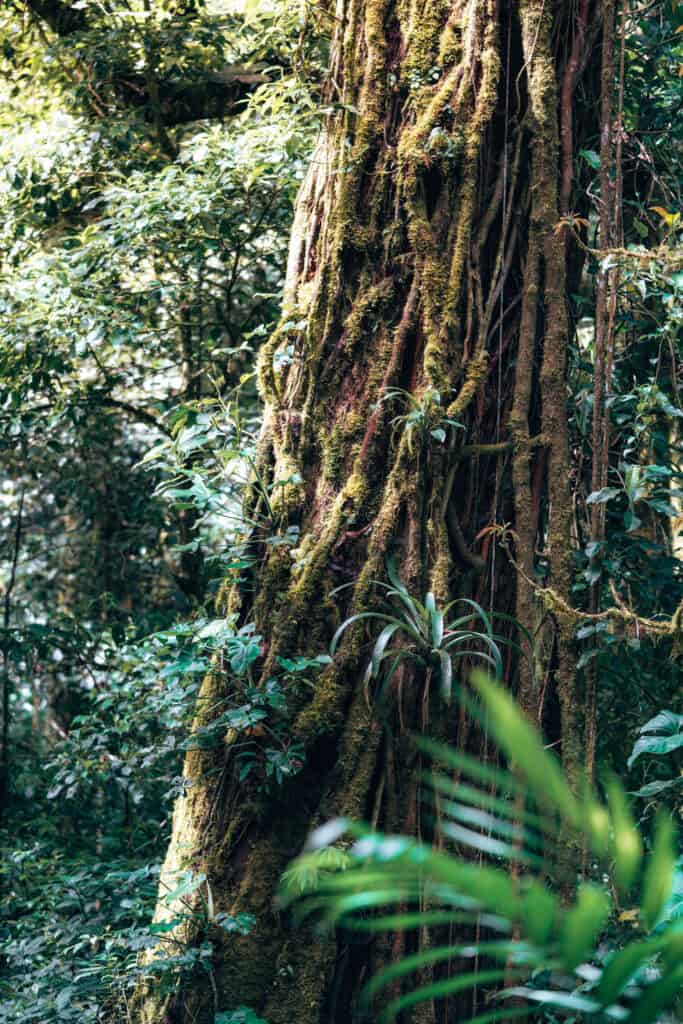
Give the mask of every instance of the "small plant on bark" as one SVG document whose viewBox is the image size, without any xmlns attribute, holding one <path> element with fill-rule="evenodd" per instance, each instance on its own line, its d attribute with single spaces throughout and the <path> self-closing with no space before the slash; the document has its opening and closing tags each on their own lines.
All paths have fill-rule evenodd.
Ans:
<svg viewBox="0 0 683 1024">
<path fill-rule="evenodd" d="M 393 388 L 388 390 L 380 401 L 396 401 L 401 403 L 406 411 L 391 420 L 395 432 L 399 427 L 406 432 L 409 447 L 412 452 L 412 438 L 415 433 L 423 432 L 439 444 L 445 443 L 449 428 L 464 429 L 464 425 L 447 416 L 442 406 L 442 397 L 439 391 L 429 387 L 418 396 L 402 388 Z"/>
<path fill-rule="evenodd" d="M 333 657 L 343 633 L 356 622 L 371 620 L 383 625 L 375 640 L 371 658 L 365 671 L 364 682 L 367 688 L 373 679 L 381 678 L 385 688 L 403 660 L 424 669 L 430 679 L 435 672 L 439 679 L 441 695 L 445 701 L 450 701 L 453 688 L 453 662 L 464 658 L 484 662 L 498 679 L 502 676 L 503 666 L 501 646 L 510 641 L 494 633 L 493 618 L 507 618 L 495 612 L 490 615 L 475 601 L 463 597 L 438 608 L 433 592 L 428 592 L 422 602 L 411 594 L 398 576 L 394 562 L 390 559 L 386 562 L 390 583 L 375 581 L 375 585 L 383 590 L 388 606 L 387 610 L 371 610 L 352 615 L 341 624 L 331 642 L 330 652 Z M 449 615 L 458 604 L 469 610 L 450 619 Z"/>
</svg>

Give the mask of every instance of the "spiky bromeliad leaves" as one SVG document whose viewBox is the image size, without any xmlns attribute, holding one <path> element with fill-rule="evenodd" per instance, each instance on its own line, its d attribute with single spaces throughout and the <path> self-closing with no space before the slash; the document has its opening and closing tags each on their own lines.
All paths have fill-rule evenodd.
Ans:
<svg viewBox="0 0 683 1024">
<path fill-rule="evenodd" d="M 366 667 L 364 682 L 367 689 L 371 680 L 380 678 L 385 688 L 403 660 L 407 660 L 425 670 L 428 687 L 434 672 L 438 673 L 441 694 L 446 701 L 450 700 L 453 687 L 453 661 L 464 658 L 483 661 L 499 679 L 503 668 L 501 645 L 510 644 L 509 638 L 494 634 L 493 619 L 511 620 L 509 616 L 494 612 L 489 615 L 477 602 L 466 598 L 455 599 L 440 609 L 432 592 L 428 592 L 422 602 L 412 595 L 400 578 L 392 559 L 387 559 L 388 584 L 376 579 L 374 585 L 383 590 L 387 605 L 386 610 L 373 610 L 355 614 L 342 623 L 332 638 L 330 652 L 333 657 L 343 633 L 356 622 L 370 620 L 383 625 L 374 642 L 371 658 Z M 451 619 L 449 614 L 459 604 L 467 608 L 464 614 Z"/>
<path fill-rule="evenodd" d="M 283 876 L 281 900 L 300 916 L 320 912 L 328 924 L 368 933 L 403 930 L 432 936 L 420 951 L 400 958 L 371 979 L 364 992 L 368 1001 L 383 991 L 381 1022 L 393 1021 L 400 1012 L 423 1002 L 446 998 L 476 987 L 495 989 L 488 1010 L 471 1018 L 469 1024 L 511 1020 L 544 1010 L 575 1021 L 646 1023 L 675 1020 L 683 996 L 683 921 L 668 920 L 664 909 L 674 881 L 676 857 L 675 829 L 668 813 L 659 816 L 647 856 L 622 787 L 615 778 L 606 779 L 604 802 L 587 784 L 580 796 L 571 791 L 557 759 L 544 748 L 541 737 L 502 688 L 479 670 L 471 679 L 482 705 L 463 697 L 474 711 L 485 714 L 488 729 L 515 771 L 495 770 L 461 752 L 423 740 L 418 741 L 437 766 L 429 781 L 439 836 L 457 843 L 458 853 L 400 836 L 387 836 L 342 819 L 315 832 L 306 851 Z M 576 850 L 590 852 L 600 882 L 584 880 L 569 901 L 546 882 L 571 842 Z M 606 955 L 598 944 L 608 920 L 632 901 L 627 916 L 638 923 L 621 947 Z M 346 854 L 330 871 L 329 847 L 341 840 Z M 476 862 L 459 851 L 468 846 L 479 854 Z"/>
</svg>

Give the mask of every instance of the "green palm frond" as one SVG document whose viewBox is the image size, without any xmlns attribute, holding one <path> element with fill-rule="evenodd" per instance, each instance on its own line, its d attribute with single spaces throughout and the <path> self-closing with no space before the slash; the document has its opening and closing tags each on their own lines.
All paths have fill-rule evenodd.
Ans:
<svg viewBox="0 0 683 1024">
<path fill-rule="evenodd" d="M 511 696 L 481 671 L 471 679 L 491 734 L 514 770 L 495 769 L 467 755 L 422 738 L 418 743 L 437 766 L 429 777 L 440 833 L 477 853 L 477 859 L 439 849 L 404 836 L 384 835 L 341 819 L 313 835 L 308 849 L 283 878 L 281 901 L 301 917 L 318 914 L 330 925 L 368 932 L 405 930 L 433 936 L 427 946 L 385 967 L 366 985 L 366 1001 L 391 990 L 378 1019 L 383 1024 L 423 1001 L 453 997 L 476 987 L 495 990 L 487 1007 L 474 1010 L 468 1024 L 513 1020 L 543 1011 L 562 1019 L 641 1024 L 672 1020 L 683 999 L 683 921 L 667 920 L 664 910 L 673 887 L 677 849 L 674 824 L 668 814 L 660 812 L 647 856 L 623 788 L 615 778 L 606 779 L 604 800 L 587 784 L 580 795 L 572 791 L 555 756 L 545 749 L 538 731 L 524 718 Z M 592 849 L 596 864 L 595 881 L 583 881 L 572 900 L 548 883 L 548 873 L 567 849 Z M 630 905 L 635 924 L 632 936 L 606 958 L 599 947 L 607 923 Z M 310 871 L 322 851 L 341 845 L 345 848 L 343 869 Z M 453 941 L 453 934 L 476 938 Z"/>
</svg>

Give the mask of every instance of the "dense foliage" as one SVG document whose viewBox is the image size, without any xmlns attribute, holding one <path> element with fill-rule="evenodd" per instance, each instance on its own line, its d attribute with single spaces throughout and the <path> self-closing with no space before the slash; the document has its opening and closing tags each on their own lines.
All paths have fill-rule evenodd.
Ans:
<svg viewBox="0 0 683 1024">
<path fill-rule="evenodd" d="M 141 975 L 168 992 L 195 971 L 213 980 L 211 930 L 239 936 L 253 927 L 248 915 L 216 914 L 206 875 L 188 868 L 162 897 L 170 916 L 152 918 L 174 800 L 184 789 L 182 755 L 237 739 L 233 772 L 256 792 L 275 791 L 303 769 L 307 753 L 289 732 L 290 710 L 335 655 L 336 641 L 353 622 L 343 622 L 331 650 L 280 660 L 264 686 L 255 684 L 263 637 L 218 599 L 237 578 L 247 590 L 262 549 L 282 549 L 304 566 L 296 525 L 282 525 L 274 510 L 292 479 L 260 480 L 256 453 L 261 407 L 255 379 L 256 355 L 279 319 L 295 196 L 310 156 L 326 80 L 331 8 L 286 0 L 113 0 L 108 3 L 10 0 L 0 14 L 0 615 L 0 1019 L 10 1024 L 127 1020 Z M 671 628 L 683 600 L 683 445 L 681 388 L 683 295 L 681 139 L 683 9 L 677 2 L 628 2 L 622 11 L 623 69 L 618 66 L 617 221 L 609 246 L 600 235 L 601 139 L 576 158 L 584 206 L 561 226 L 578 246 L 569 373 L 574 506 L 576 641 L 587 706 L 596 705 L 596 759 L 617 773 L 634 796 L 637 830 L 616 783 L 610 791 L 615 843 L 624 820 L 647 852 L 643 894 L 628 904 L 617 880 L 613 900 L 605 897 L 620 857 L 580 864 L 584 885 L 570 910 L 541 885 L 501 906 L 502 879 L 518 870 L 517 803 L 490 796 L 466 812 L 456 803 L 440 841 L 462 843 L 474 823 L 478 855 L 492 862 L 467 874 L 467 884 L 497 884 L 474 909 L 500 915 L 514 930 L 494 951 L 504 964 L 487 974 L 474 947 L 473 985 L 518 980 L 514 957 L 539 972 L 522 994 L 540 1003 L 547 1021 L 600 1014 L 623 993 L 605 980 L 618 962 L 632 1023 L 669 1019 L 679 977 L 683 876 L 672 860 L 681 803 L 680 629 Z M 513 655 L 544 639 L 498 636 L 499 613 L 476 605 L 438 608 L 433 597 L 408 593 L 392 565 L 374 590 L 375 607 L 352 620 L 367 629 L 367 701 L 377 707 L 403 658 L 418 663 L 442 700 L 450 700 L 466 667 L 484 663 L 502 680 Z M 298 862 L 286 876 L 288 898 L 329 882 L 335 923 L 375 906 L 415 899 L 420 912 L 432 854 L 420 844 L 378 836 Z M 613 344 L 607 407 L 608 457 L 597 489 L 593 472 L 596 307 L 601 278 L 608 283 Z M 460 430 L 436 391 L 421 406 L 408 391 L 388 390 L 397 414 L 391 426 L 440 447 Z M 208 710 L 195 702 L 202 680 L 217 662 L 230 680 L 230 696 Z M 522 745 L 504 748 L 534 797 L 537 767 L 523 762 L 538 740 L 524 733 Z M 180 908 L 201 920 L 202 942 L 185 947 L 173 938 Z M 397 1008 L 413 1000 L 405 974 L 436 959 L 389 967 Z M 216 1024 L 258 1024 L 249 1007 L 216 1013 Z M 666 1000 L 647 1002 L 653 975 L 670 980 Z M 513 530 L 491 523 L 502 552 L 514 548 Z M 424 918 L 403 911 L 385 925 L 424 927 Z M 436 765 L 463 772 L 464 760 L 433 750 Z M 446 797 L 464 798 L 465 787 L 436 774 Z M 527 1013 L 495 1005 L 486 1021 Z M 260 497 L 245 513 L 242 500 L 247 481 Z M 515 782 L 506 774 L 494 782 L 515 796 Z M 140 955 L 170 935 L 157 958 Z M 542 552 L 533 585 L 544 584 Z M 379 927 L 368 911 L 359 927 Z M 578 832 L 578 803 L 568 815 Z"/>
<path fill-rule="evenodd" d="M 240 567 L 236 494 L 248 465 L 255 422 L 254 352 L 278 315 L 292 205 L 315 124 L 315 107 L 296 70 L 306 62 L 314 86 L 319 44 L 298 42 L 303 27 L 298 10 L 239 12 L 230 6 L 122 5 L 73 5 L 77 24 L 64 35 L 42 6 L 9 5 L 2 17 L 2 246 L 0 374 L 4 623 L 2 632 L 4 723 L 2 743 L 2 1020 L 31 1022 L 99 1020 L 107 1009 L 120 1014 L 136 980 L 138 952 L 156 939 L 150 922 L 173 801 L 181 785 L 182 754 L 199 680 L 232 631 L 211 614 L 218 584 Z M 183 81 L 196 108 L 156 117 L 155 98 L 165 79 Z M 226 67 L 243 90 L 228 89 L 231 117 L 219 120 L 203 90 Z M 167 973 L 194 969 L 207 952 L 176 956 Z M 275 748 L 274 772 L 291 763 Z M 256 642 L 245 633 L 245 652 Z"/>
</svg>

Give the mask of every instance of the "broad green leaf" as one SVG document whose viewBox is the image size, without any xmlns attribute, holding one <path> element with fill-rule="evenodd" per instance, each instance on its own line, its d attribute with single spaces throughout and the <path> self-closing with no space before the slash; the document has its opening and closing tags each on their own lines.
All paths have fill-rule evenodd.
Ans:
<svg viewBox="0 0 683 1024">
<path fill-rule="evenodd" d="M 610 902 L 603 890 L 594 884 L 585 884 L 580 887 L 574 907 L 566 915 L 560 936 L 560 949 L 562 958 L 568 970 L 573 971 L 592 951 L 609 915 Z"/>
<path fill-rule="evenodd" d="M 442 698 L 446 702 L 450 702 L 452 695 L 452 663 L 451 658 L 447 651 L 439 651 L 440 667 L 440 690 Z"/>
<path fill-rule="evenodd" d="M 529 938 L 540 947 L 544 946 L 548 941 L 553 931 L 557 917 L 558 909 L 558 900 L 549 889 L 539 882 L 531 882 L 523 898 L 521 908 L 523 925 Z"/>
<path fill-rule="evenodd" d="M 609 501 L 623 493 L 622 491 L 616 488 L 606 487 L 588 495 L 586 499 L 586 504 L 601 504 Z"/>
<path fill-rule="evenodd" d="M 424 781 L 428 782 L 434 790 L 445 795 L 490 811 L 516 822 L 521 822 L 540 832 L 553 829 L 553 824 L 534 812 L 526 810 L 521 804 L 520 800 L 513 801 L 504 797 L 498 797 L 483 789 L 461 782 L 456 782 L 444 775 L 424 773 L 422 777 Z M 534 838 L 535 845 L 541 846 L 542 840 L 540 836 Z M 528 838 L 532 837 L 534 833 L 528 832 Z"/>
<path fill-rule="evenodd" d="M 495 838 L 490 835 L 470 829 L 447 821 L 441 824 L 440 829 L 444 834 L 458 843 L 472 848 L 493 857 L 516 861 L 526 864 L 534 864 L 538 866 L 542 865 L 542 859 L 522 848 Z"/>
<path fill-rule="evenodd" d="M 595 150 L 580 149 L 579 154 L 593 170 L 599 170 L 601 165 L 599 155 Z"/>
<path fill-rule="evenodd" d="M 616 778 L 610 776 L 606 783 L 606 788 L 613 829 L 612 843 L 614 859 L 614 877 L 617 888 L 621 895 L 626 895 L 632 886 L 642 858 L 642 841 L 636 827 L 622 787 Z"/>
<path fill-rule="evenodd" d="M 396 631 L 400 628 L 400 623 L 391 623 L 382 630 L 374 646 L 371 661 L 371 675 L 376 676 L 378 675 L 382 659 L 388 645 Z"/>
<path fill-rule="evenodd" d="M 520 903 L 512 880 L 509 876 L 507 869 L 501 870 L 484 865 L 480 866 L 468 863 L 463 863 L 445 854 L 434 852 L 429 859 L 430 872 L 435 879 L 452 886 L 456 891 L 477 902 L 483 907 L 495 913 L 505 913 L 513 918 Z"/>
<path fill-rule="evenodd" d="M 669 930 L 661 936 L 662 956 L 662 961 L 666 970 L 668 971 L 673 969 L 683 962 L 683 928 L 678 921 L 673 930 Z"/>
<path fill-rule="evenodd" d="M 592 1014 L 600 1009 L 599 1004 L 594 1000 L 576 993 L 565 993 L 558 990 L 545 990 L 517 987 L 508 989 L 501 994 L 505 997 L 521 997 L 533 1002 L 539 1003 L 545 1006 L 567 1010 L 573 1013 Z"/>
<path fill-rule="evenodd" d="M 504 1022 L 504 1024 L 519 1017 L 528 1017 L 528 1010 L 525 1006 L 524 1008 L 509 1008 L 498 1010 L 489 1011 L 471 1018 L 470 1017 L 466 1024 L 494 1024 L 499 1021 Z"/>
<path fill-rule="evenodd" d="M 660 736 L 652 735 L 643 735 L 636 742 L 627 763 L 630 769 L 638 758 L 645 754 L 651 755 L 664 754 L 669 754 L 676 750 L 683 748 L 683 731 L 673 735 Z"/>
<path fill-rule="evenodd" d="M 247 1007 L 242 1006 L 233 1011 L 221 1012 L 217 1013 L 214 1018 L 214 1024 L 267 1024 L 267 1022 L 253 1011 Z"/>
<path fill-rule="evenodd" d="M 604 969 L 597 991 L 597 996 L 603 1006 L 607 1006 L 617 1000 L 626 985 L 639 968 L 657 951 L 659 944 L 656 939 L 642 942 L 635 942 L 616 952 L 609 959 Z"/>
<path fill-rule="evenodd" d="M 472 806 L 448 800 L 438 802 L 439 811 L 447 816 L 472 827 L 477 827 L 487 833 L 494 833 L 519 844 L 522 849 L 529 847 L 536 849 L 542 848 L 543 842 L 541 838 L 523 827 L 519 821 L 498 817 L 480 806 Z M 474 801 L 475 805 L 481 801 Z"/>
<path fill-rule="evenodd" d="M 578 808 L 576 800 L 568 785 L 557 760 L 544 749 L 537 731 L 522 715 L 517 705 L 511 696 L 494 683 L 483 672 L 475 671 L 472 675 L 472 684 L 480 695 L 487 711 L 489 727 L 499 745 L 527 780 L 539 805 L 551 804 L 572 824 L 578 823 Z"/>
<path fill-rule="evenodd" d="M 488 957 L 506 962 L 510 956 L 523 952 L 519 944 L 510 942 L 482 942 L 465 945 L 459 944 L 451 944 L 434 948 L 429 948 L 417 953 L 404 956 L 398 961 L 383 969 L 368 982 L 364 995 L 370 1000 L 386 985 L 402 977 L 406 974 L 415 972 L 432 965 L 446 961 L 479 957 Z M 529 950 L 528 955 L 534 957 Z"/>
<path fill-rule="evenodd" d="M 653 733 L 662 733 L 668 735 L 673 735 L 683 730 L 683 716 L 668 710 L 663 710 L 655 716 L 647 721 L 639 730 L 640 734 Z"/>
<path fill-rule="evenodd" d="M 346 817 L 340 817 L 331 820 L 313 831 L 308 838 L 306 845 L 306 850 L 319 850 L 340 839 L 344 834 L 348 833 L 351 827 L 351 822 Z"/>
<path fill-rule="evenodd" d="M 443 612 L 435 609 L 431 613 L 432 642 L 434 649 L 438 649 L 440 647 L 443 640 L 444 630 L 444 616 Z"/>
<path fill-rule="evenodd" d="M 461 751 L 446 746 L 423 736 L 417 736 L 414 741 L 417 747 L 431 755 L 437 763 L 447 764 L 470 778 L 484 783 L 492 790 L 501 790 L 505 793 L 522 798 L 527 795 L 527 789 L 519 780 L 514 778 L 510 772 L 494 768 Z"/>
<path fill-rule="evenodd" d="M 582 818 L 586 831 L 590 839 L 592 847 L 597 854 L 602 857 L 606 856 L 610 844 L 611 820 L 607 808 L 589 793 L 583 805 Z"/>
<path fill-rule="evenodd" d="M 182 879 L 175 888 L 163 896 L 163 901 L 168 905 L 172 904 L 175 900 L 179 900 L 195 892 L 206 880 L 206 874 L 202 873 L 194 874 L 191 870 L 183 873 Z"/>
<path fill-rule="evenodd" d="M 392 879 L 387 877 L 384 888 L 365 888 L 360 891 L 339 897 L 329 904 L 328 920 L 340 921 L 348 916 L 361 912 L 365 913 L 375 909 L 399 903 L 418 895 L 416 887 L 409 884 L 402 886 L 399 878 L 394 886 L 390 885 Z"/>
<path fill-rule="evenodd" d="M 683 964 L 679 964 L 669 973 L 648 988 L 639 999 L 628 1020 L 630 1024 L 652 1024 L 661 1012 L 670 1008 L 674 1001 L 681 997 L 683 993 Z"/>
<path fill-rule="evenodd" d="M 477 985 L 495 984 L 503 981 L 509 973 L 505 970 L 487 969 L 451 977 L 445 980 L 425 985 L 411 992 L 392 1001 L 379 1018 L 379 1024 L 389 1024 L 403 1011 L 422 1002 L 434 999 L 446 998 Z"/>
<path fill-rule="evenodd" d="M 475 924 L 477 918 L 477 914 L 450 910 L 434 910 L 425 909 L 384 915 L 372 918 L 357 918 L 346 922 L 346 926 L 355 930 L 368 932 L 387 931 L 401 931 L 415 929 L 423 929 L 443 925 L 468 924 Z M 499 930 L 506 931 L 510 929 L 508 923 L 502 918 L 490 918 L 487 923 L 487 927 L 494 927 L 496 922 Z"/>
<path fill-rule="evenodd" d="M 357 622 L 369 619 L 377 619 L 386 622 L 394 622 L 401 625 L 398 621 L 383 613 L 367 612 L 362 612 L 354 615 L 350 617 L 341 624 L 334 634 L 330 643 L 330 655 L 334 656 L 340 640 L 345 631 L 353 624 Z"/>
<path fill-rule="evenodd" d="M 683 784 L 683 775 L 670 780 L 660 780 L 649 783 L 634 791 L 632 795 L 642 798 L 649 798 L 660 794 L 669 790 L 677 788 Z"/>
<path fill-rule="evenodd" d="M 652 850 L 646 861 L 641 898 L 641 916 L 646 927 L 653 928 L 657 922 L 671 891 L 677 853 L 674 842 L 676 831 L 669 813 L 661 810 L 656 819 Z"/>
</svg>

